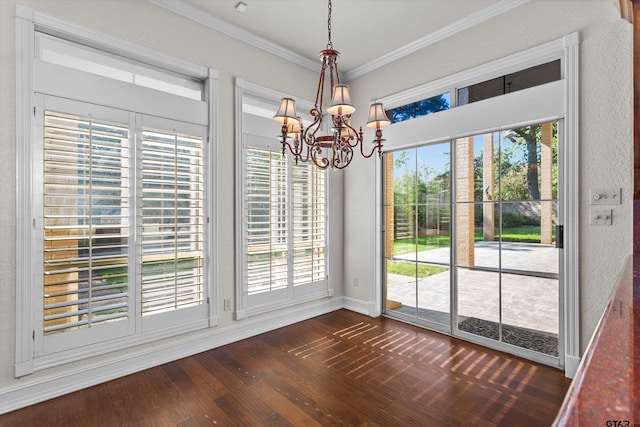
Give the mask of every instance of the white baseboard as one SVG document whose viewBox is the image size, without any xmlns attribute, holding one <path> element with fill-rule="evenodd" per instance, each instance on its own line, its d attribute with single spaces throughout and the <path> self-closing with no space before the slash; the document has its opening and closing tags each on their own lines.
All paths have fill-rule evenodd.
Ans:
<svg viewBox="0 0 640 427">
<path fill-rule="evenodd" d="M 361 314 L 369 316 L 371 315 L 370 304 L 368 301 L 364 301 L 348 297 L 343 297 L 344 304 L 344 308 Z"/>
<path fill-rule="evenodd" d="M 343 308 L 348 308 L 344 297 L 339 297 L 298 305 L 277 311 L 268 319 L 247 319 L 241 322 L 234 322 L 227 326 L 218 326 L 175 337 L 151 344 L 129 349 L 110 358 L 101 357 L 95 362 L 90 362 L 85 365 L 56 369 L 55 373 L 48 375 L 42 372 L 20 378 L 15 385 L 0 388 L 0 414 L 2 414 L 124 376 L 215 348 Z M 355 300 L 358 307 L 368 307 L 367 303 Z"/>
<path fill-rule="evenodd" d="M 566 355 L 565 358 L 565 377 L 573 379 L 575 376 L 577 371 L 580 364 L 581 358 L 576 356 Z"/>
</svg>

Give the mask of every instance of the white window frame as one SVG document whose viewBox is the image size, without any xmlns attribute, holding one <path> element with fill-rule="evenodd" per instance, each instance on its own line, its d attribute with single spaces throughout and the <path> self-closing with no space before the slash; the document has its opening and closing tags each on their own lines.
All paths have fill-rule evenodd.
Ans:
<svg viewBox="0 0 640 427">
<path fill-rule="evenodd" d="M 16 326 L 14 376 L 20 377 L 36 371 L 116 350 L 155 341 L 181 332 L 178 327 L 172 331 L 160 330 L 130 336 L 106 343 L 40 357 L 35 357 L 34 339 L 41 312 L 34 311 L 33 307 L 41 306 L 40 296 L 33 283 L 42 283 L 42 278 L 33 273 L 32 262 L 37 246 L 32 238 L 38 213 L 33 201 L 34 189 L 42 179 L 34 175 L 34 156 L 40 156 L 31 142 L 35 135 L 34 128 L 35 116 L 43 111 L 36 111 L 34 75 L 39 68 L 35 66 L 35 34 L 39 31 L 111 53 L 129 59 L 204 81 L 204 95 L 207 105 L 200 119 L 205 120 L 208 127 L 205 144 L 205 195 L 205 217 L 207 221 L 205 232 L 205 263 L 208 275 L 204 278 L 210 303 L 207 308 L 206 325 L 210 327 L 217 325 L 217 294 L 215 245 L 213 241 L 215 234 L 215 220 L 211 217 L 216 208 L 215 179 L 216 138 L 217 120 L 215 107 L 217 96 L 217 72 L 211 68 L 194 64 L 148 48 L 53 18 L 20 5 L 16 5 L 16 220 Z"/>
<path fill-rule="evenodd" d="M 579 74 L 579 33 L 572 33 L 561 38 L 449 76 L 376 100 L 384 103 L 386 108 L 392 108 L 447 92 L 451 92 L 451 108 L 447 110 L 403 122 L 406 129 L 415 126 L 421 129 L 419 136 L 412 132 L 407 132 L 406 136 L 413 135 L 412 139 L 403 139 L 401 145 L 390 140 L 385 146 L 386 151 L 457 138 L 493 130 L 527 124 L 518 117 L 518 106 L 525 102 L 536 122 L 563 119 L 563 155 L 560 160 L 565 190 L 560 201 L 564 214 L 561 222 L 565 229 L 563 265 L 560 266 L 564 285 L 560 295 L 563 314 L 561 320 L 564 336 L 564 360 L 560 361 L 568 377 L 574 376 L 580 361 L 579 282 L 579 106 L 578 94 Z M 462 106 L 456 106 L 457 97 L 456 89 L 555 60 L 561 59 L 561 80 Z M 376 243 L 370 252 L 373 302 L 374 306 L 372 315 L 376 316 L 382 313 L 382 210 L 383 202 L 381 196 L 382 181 L 380 160 L 370 166 L 370 178 L 375 184 L 375 196 L 371 198 L 371 223 L 375 225 L 370 238 Z M 488 123 L 486 118 L 492 109 L 501 113 L 496 123 Z M 542 101 L 550 96 L 557 101 L 554 106 Z"/>
<path fill-rule="evenodd" d="M 302 303 L 332 296 L 333 292 L 329 278 L 331 269 L 329 252 L 330 244 L 329 199 L 328 194 L 331 187 L 331 173 L 327 172 L 325 184 L 327 190 L 325 195 L 326 223 L 325 231 L 326 235 L 325 252 L 326 278 L 323 282 L 309 285 L 296 286 L 292 289 L 272 291 L 280 298 L 271 298 L 258 295 L 251 299 L 245 287 L 245 245 L 243 241 L 245 227 L 244 218 L 245 158 L 245 147 L 247 142 L 247 130 L 243 123 L 243 100 L 245 95 L 262 99 L 274 105 L 274 112 L 285 94 L 236 78 L 235 85 L 236 183 L 236 228 L 235 232 L 236 252 L 235 319 L 239 320 L 247 317 L 280 309 Z M 269 138 L 255 136 L 251 137 L 262 147 L 274 150 L 280 150 L 280 144 L 277 137 Z M 302 111 L 310 110 L 314 104 L 305 100 L 297 100 L 298 108 Z M 274 131 L 276 135 L 278 125 L 274 122 Z"/>
</svg>

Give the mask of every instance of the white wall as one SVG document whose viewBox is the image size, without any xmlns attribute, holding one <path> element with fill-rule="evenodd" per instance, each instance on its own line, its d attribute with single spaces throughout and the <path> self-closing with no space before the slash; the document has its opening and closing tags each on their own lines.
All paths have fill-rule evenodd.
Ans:
<svg viewBox="0 0 640 427">
<path fill-rule="evenodd" d="M 350 83 L 356 105 L 365 106 L 373 99 L 389 95 L 526 49 L 577 31 L 580 35 L 580 150 L 580 322 L 580 345 L 583 352 L 603 311 L 617 277 L 622 270 L 625 259 L 632 251 L 632 182 L 633 160 L 632 121 L 632 26 L 620 18 L 617 0 L 532 0 L 522 6 L 359 78 Z M 369 166 L 363 160 L 347 170 L 345 177 L 345 293 L 347 297 L 364 300 L 371 299 L 371 260 L 365 248 L 373 244 L 370 237 L 373 226 L 369 214 L 374 187 Z M 622 188 L 622 206 L 614 207 L 612 227 L 589 226 L 589 191 L 591 187 Z M 362 106 L 352 122 L 360 123 L 366 120 Z M 355 278 L 360 283 L 358 287 L 353 286 Z"/>
<path fill-rule="evenodd" d="M 268 324 L 278 313 L 235 322 L 230 311 L 223 311 L 222 298 L 233 298 L 235 250 L 234 231 L 234 77 L 302 98 L 312 98 L 317 82 L 317 74 L 173 14 L 143 0 L 95 0 L 79 1 L 57 0 L 19 0 L 19 4 L 55 18 L 150 48 L 194 63 L 211 67 L 218 71 L 218 140 L 216 170 L 217 187 L 216 236 L 219 327 L 212 328 L 222 332 L 220 340 L 233 340 L 233 328 L 239 324 Z M 15 332 L 15 223 L 16 219 L 15 78 L 15 0 L 0 0 L 0 183 L 0 309 L 0 402 L 0 413 L 9 399 L 42 390 L 42 397 L 26 396 L 36 400 L 48 397 L 46 388 L 58 387 L 59 392 L 65 392 L 65 378 L 69 384 L 86 368 L 85 376 L 98 375 L 89 369 L 119 358 L 125 361 L 113 369 L 126 365 L 125 359 L 134 350 L 141 354 L 154 348 L 152 344 L 34 373 L 20 379 L 13 379 Z M 336 174 L 330 202 L 335 209 L 330 218 L 335 227 L 331 238 L 340 245 L 331 254 L 334 301 L 343 294 L 342 277 L 342 174 Z M 300 317 L 313 316 L 314 311 L 302 306 L 297 308 Z M 196 333 L 180 339 L 191 339 L 201 346 Z M 273 137 L 279 132 L 279 126 L 274 122 Z M 208 341 L 209 348 L 217 345 L 215 341 Z M 280 313 L 281 320 L 286 321 L 286 314 Z M 326 307 L 336 307 L 331 301 Z"/>
</svg>

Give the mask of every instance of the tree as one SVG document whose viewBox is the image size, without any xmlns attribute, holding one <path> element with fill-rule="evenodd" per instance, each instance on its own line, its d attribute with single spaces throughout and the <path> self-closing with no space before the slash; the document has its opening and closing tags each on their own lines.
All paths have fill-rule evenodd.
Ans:
<svg viewBox="0 0 640 427">
<path fill-rule="evenodd" d="M 513 143 L 524 146 L 526 154 L 527 168 L 526 176 L 529 195 L 531 200 L 539 200 L 540 196 L 538 167 L 539 161 L 539 156 L 538 143 L 541 139 L 541 125 L 533 125 L 516 129 L 512 129 L 504 136 Z"/>
<path fill-rule="evenodd" d="M 443 95 L 437 96 L 415 102 L 398 107 L 387 111 L 389 117 L 393 123 L 399 122 L 434 113 L 440 111 L 449 109 L 449 103 L 447 98 Z"/>
</svg>

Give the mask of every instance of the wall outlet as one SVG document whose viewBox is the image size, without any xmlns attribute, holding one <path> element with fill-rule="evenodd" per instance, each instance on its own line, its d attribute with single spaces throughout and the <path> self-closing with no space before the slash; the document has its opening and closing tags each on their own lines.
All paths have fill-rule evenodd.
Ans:
<svg viewBox="0 0 640 427">
<path fill-rule="evenodd" d="M 359 286 L 359 282 L 357 277 L 354 277 L 353 280 L 353 287 L 357 287 Z"/>
<path fill-rule="evenodd" d="M 224 311 L 231 311 L 231 300 L 230 298 L 226 298 L 223 300 L 224 304 Z"/>
</svg>

